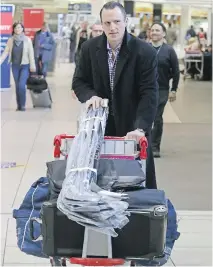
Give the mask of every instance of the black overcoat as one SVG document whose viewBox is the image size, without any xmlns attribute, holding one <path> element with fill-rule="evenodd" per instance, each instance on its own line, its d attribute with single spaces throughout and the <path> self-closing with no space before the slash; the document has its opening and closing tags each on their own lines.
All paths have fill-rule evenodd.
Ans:
<svg viewBox="0 0 213 267">
<path fill-rule="evenodd" d="M 126 32 L 121 47 L 115 73 L 113 95 L 111 92 L 109 74 L 107 46 L 107 39 L 105 34 L 89 40 L 84 43 L 82 47 L 80 59 L 76 68 L 73 79 L 72 87 L 79 101 L 83 103 L 90 99 L 93 96 L 98 96 L 104 98 L 108 98 L 113 111 L 115 123 L 115 130 L 110 134 L 116 136 L 124 136 L 129 132 L 138 128 L 145 131 L 149 142 L 147 166 L 147 188 L 156 188 L 154 162 L 151 149 L 151 129 L 155 116 L 157 107 L 158 97 L 157 70 L 157 62 L 156 51 L 147 43 Z"/>
</svg>

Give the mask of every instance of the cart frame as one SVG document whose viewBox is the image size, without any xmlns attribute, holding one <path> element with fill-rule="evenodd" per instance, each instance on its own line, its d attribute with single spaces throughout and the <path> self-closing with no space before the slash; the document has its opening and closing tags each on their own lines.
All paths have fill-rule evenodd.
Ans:
<svg viewBox="0 0 213 267">
<path fill-rule="evenodd" d="M 84 242 L 83 244 L 82 257 L 80 258 L 73 257 L 69 259 L 71 264 L 78 264 L 84 266 L 110 266 L 123 265 L 126 260 L 124 259 L 112 259 L 112 253 L 111 236 L 89 229 L 85 226 Z M 137 151 L 137 144 L 135 140 L 128 140 L 123 137 L 112 137 L 108 136 L 104 138 L 104 142 L 102 147 L 101 156 L 103 158 L 130 159 L 134 159 L 138 158 L 140 159 L 143 172 L 146 174 L 146 166 L 147 152 L 148 142 L 146 137 L 144 136 L 139 140 L 140 151 Z M 62 158 L 67 158 L 70 147 L 70 142 L 76 137 L 73 135 L 62 134 L 55 136 L 53 144 L 54 146 L 54 159 L 58 160 Z M 107 248 L 104 252 L 105 255 L 99 255 L 96 257 L 88 257 L 88 250 L 92 243 L 90 238 L 95 235 L 99 238 L 104 238 L 105 243 Z M 66 266 L 66 258 L 54 257 L 50 257 L 51 266 Z M 130 263 L 130 267 L 135 265 L 133 260 L 129 259 Z M 97 255 L 95 254 L 97 251 L 92 253 L 92 255 Z M 145 187 L 145 181 L 143 185 Z"/>
</svg>

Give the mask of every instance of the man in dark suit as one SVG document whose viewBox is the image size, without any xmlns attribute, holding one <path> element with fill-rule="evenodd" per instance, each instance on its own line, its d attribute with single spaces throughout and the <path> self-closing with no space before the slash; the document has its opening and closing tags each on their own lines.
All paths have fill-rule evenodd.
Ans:
<svg viewBox="0 0 213 267">
<path fill-rule="evenodd" d="M 100 13 L 101 20 L 104 32 L 101 36 L 91 39 L 83 44 L 79 63 L 76 68 L 73 80 L 72 87 L 79 101 L 95 108 L 100 106 L 103 98 L 109 99 L 109 114 L 105 134 L 109 136 L 125 136 L 130 139 L 134 138 L 138 142 L 142 136 L 146 135 L 150 144 L 148 148 L 147 170 L 147 188 L 156 188 L 156 183 L 154 162 L 150 142 L 151 129 L 156 113 L 158 94 L 156 53 L 150 45 L 127 33 L 126 28 L 127 19 L 124 8 L 119 2 L 108 2 L 103 7 Z"/>
</svg>

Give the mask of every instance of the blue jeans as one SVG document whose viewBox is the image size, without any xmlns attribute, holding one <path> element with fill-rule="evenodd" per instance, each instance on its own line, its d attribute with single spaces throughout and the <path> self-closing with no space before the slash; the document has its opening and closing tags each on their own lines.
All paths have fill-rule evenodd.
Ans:
<svg viewBox="0 0 213 267">
<path fill-rule="evenodd" d="M 17 108 L 25 108 L 26 100 L 26 86 L 27 80 L 29 76 L 29 64 L 21 65 L 16 64 L 12 64 L 12 71 L 15 82 L 16 90 L 16 94 Z"/>
<path fill-rule="evenodd" d="M 42 75 L 46 78 L 48 67 L 48 62 L 44 62 L 43 64 L 42 59 L 41 57 L 38 58 L 36 58 L 36 70 L 38 75 Z"/>
</svg>

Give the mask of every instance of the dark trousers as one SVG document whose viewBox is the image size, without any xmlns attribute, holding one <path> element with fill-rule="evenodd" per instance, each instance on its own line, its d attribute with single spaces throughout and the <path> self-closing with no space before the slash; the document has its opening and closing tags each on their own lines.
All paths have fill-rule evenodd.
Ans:
<svg viewBox="0 0 213 267">
<path fill-rule="evenodd" d="M 36 69 L 37 75 L 43 75 L 46 79 L 48 67 L 48 63 L 46 62 L 42 62 L 42 58 L 40 55 L 40 57 L 36 59 Z"/>
<path fill-rule="evenodd" d="M 17 108 L 19 109 L 21 108 L 25 108 L 26 100 L 26 86 L 27 80 L 29 76 L 29 64 L 21 65 L 16 64 L 12 64 L 12 71 L 15 83 L 16 90 L 16 94 Z"/>
<path fill-rule="evenodd" d="M 163 117 L 164 109 L 168 100 L 169 91 L 167 90 L 159 90 L 159 101 L 156 115 L 152 131 L 152 147 L 153 151 L 160 151 L 160 148 L 163 131 Z"/>
<path fill-rule="evenodd" d="M 157 187 L 155 171 L 155 167 L 153 155 L 152 151 L 151 140 L 151 134 L 147 134 L 149 135 L 146 135 L 148 142 L 147 156 L 146 167 L 146 187 L 149 189 L 156 189 Z M 114 118 L 112 115 L 109 115 L 105 131 L 105 136 L 117 136 L 116 131 L 115 123 Z"/>
<path fill-rule="evenodd" d="M 75 63 L 75 51 L 71 50 L 70 49 L 69 58 L 69 62 L 71 63 Z"/>
</svg>

